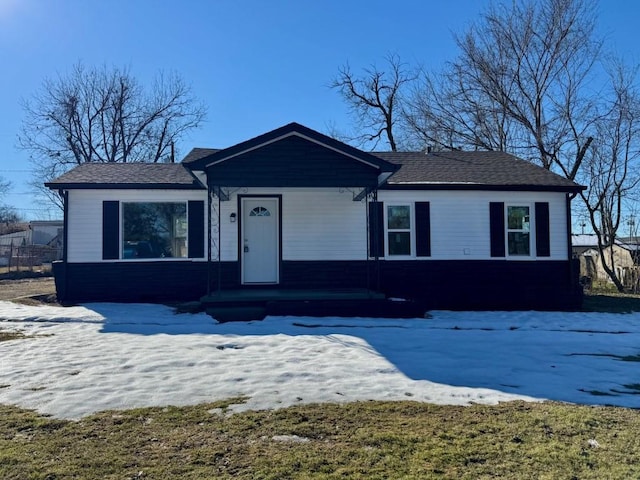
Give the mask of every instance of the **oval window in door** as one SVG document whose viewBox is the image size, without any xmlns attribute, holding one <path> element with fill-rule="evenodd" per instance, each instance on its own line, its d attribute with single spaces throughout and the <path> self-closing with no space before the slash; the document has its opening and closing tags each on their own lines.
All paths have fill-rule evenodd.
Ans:
<svg viewBox="0 0 640 480">
<path fill-rule="evenodd" d="M 252 209 L 249 215 L 252 216 L 270 216 L 270 214 L 269 210 L 264 207 L 260 206 L 259 206 Z"/>
</svg>

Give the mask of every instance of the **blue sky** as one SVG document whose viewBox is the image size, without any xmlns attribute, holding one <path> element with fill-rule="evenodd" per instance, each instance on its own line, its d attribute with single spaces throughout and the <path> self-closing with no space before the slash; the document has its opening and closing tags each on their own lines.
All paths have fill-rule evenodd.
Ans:
<svg viewBox="0 0 640 480">
<path fill-rule="evenodd" d="M 14 184 L 4 201 L 29 219 L 60 218 L 60 211 L 36 201 L 26 182 L 30 178 L 28 154 L 15 148 L 22 117 L 20 99 L 30 97 L 46 78 L 67 72 L 74 63 L 127 67 L 142 83 L 148 83 L 159 70 L 178 72 L 191 86 L 194 94 L 210 108 L 207 122 L 177 146 L 180 158 L 194 146 L 225 147 L 294 121 L 326 133 L 332 124 L 341 130 L 350 127 L 346 108 L 337 93 L 327 87 L 339 66 L 349 62 L 354 72 L 382 59 L 386 53 L 397 53 L 404 61 L 434 69 L 457 54 L 451 33 L 460 32 L 488 5 L 488 0 L 421 1 L 417 0 L 269 0 L 0 0 L 0 175 Z M 640 17 L 640 3 L 633 0 L 602 0 L 599 13 L 601 33 L 607 36 L 609 47 L 632 62 L 640 62 L 640 43 L 636 28 Z"/>
</svg>

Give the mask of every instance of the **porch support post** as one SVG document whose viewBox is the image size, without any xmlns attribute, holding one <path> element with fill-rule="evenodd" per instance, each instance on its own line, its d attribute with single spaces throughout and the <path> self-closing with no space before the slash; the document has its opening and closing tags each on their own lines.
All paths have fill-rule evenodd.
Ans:
<svg viewBox="0 0 640 480">
<path fill-rule="evenodd" d="M 210 296 L 211 294 L 211 265 L 212 261 L 211 250 L 211 242 L 212 238 L 211 233 L 212 221 L 211 223 L 212 192 L 211 188 L 209 184 L 207 184 L 207 291 L 207 295 Z"/>
<path fill-rule="evenodd" d="M 375 257 L 374 257 L 376 273 L 376 290 L 380 291 L 381 287 L 381 279 L 380 264 L 379 249 L 376 244 L 375 251 Z M 379 237 L 378 233 L 383 229 L 384 229 L 384 225 L 380 225 L 377 217 L 374 221 L 374 227 L 376 232 L 375 236 L 376 242 Z M 373 191 L 373 201 L 377 203 L 378 199 L 377 195 L 378 191 L 376 187 Z"/>
<path fill-rule="evenodd" d="M 371 204 L 378 201 L 377 192 L 377 188 L 374 188 L 366 198 L 367 249 L 367 285 L 369 289 L 374 289 L 380 292 L 381 284 L 381 278 L 379 249 L 379 234 L 384 227 L 383 225 L 379 224 L 379 219 L 377 214 L 372 218 L 370 210 Z M 375 277 L 372 277 L 371 269 L 373 268 Z"/>
<path fill-rule="evenodd" d="M 221 284 L 222 274 L 221 267 L 222 269 L 221 260 L 221 198 L 218 194 L 218 209 L 217 207 L 218 213 L 218 251 L 218 294 L 221 290 Z"/>
<path fill-rule="evenodd" d="M 369 240 L 370 237 L 369 232 L 369 226 L 370 222 L 369 217 L 369 193 L 364 198 L 366 225 L 366 247 L 365 251 L 366 255 L 366 286 L 369 296 L 371 297 L 371 286 L 370 263 Z"/>
</svg>

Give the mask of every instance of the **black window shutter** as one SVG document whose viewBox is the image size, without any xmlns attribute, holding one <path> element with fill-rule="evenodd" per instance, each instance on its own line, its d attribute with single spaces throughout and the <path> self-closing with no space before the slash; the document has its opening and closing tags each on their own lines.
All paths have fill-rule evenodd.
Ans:
<svg viewBox="0 0 640 480">
<path fill-rule="evenodd" d="M 416 235 L 416 255 L 419 257 L 427 257 L 431 256 L 430 224 L 430 202 L 415 202 L 415 209 Z"/>
<path fill-rule="evenodd" d="M 535 202 L 535 219 L 536 241 L 536 255 L 540 257 L 550 257 L 550 237 L 549 214 L 549 204 L 546 202 Z"/>
<path fill-rule="evenodd" d="M 119 201 L 103 201 L 102 248 L 102 258 L 105 260 L 119 259 Z"/>
<path fill-rule="evenodd" d="M 204 201 L 188 201 L 188 258 L 201 258 L 205 256 L 204 249 L 204 233 L 205 229 L 204 222 Z"/>
<path fill-rule="evenodd" d="M 383 202 L 369 202 L 369 257 L 384 257 L 384 209 Z"/>
<path fill-rule="evenodd" d="M 504 208 L 504 202 L 490 202 L 490 247 L 491 257 L 505 257 L 505 231 Z"/>
</svg>

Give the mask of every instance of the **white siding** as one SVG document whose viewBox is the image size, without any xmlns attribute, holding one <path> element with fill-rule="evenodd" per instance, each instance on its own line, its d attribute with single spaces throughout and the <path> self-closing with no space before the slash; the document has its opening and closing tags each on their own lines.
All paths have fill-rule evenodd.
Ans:
<svg viewBox="0 0 640 480">
<path fill-rule="evenodd" d="M 102 262 L 102 211 L 103 201 L 110 200 L 125 202 L 135 201 L 164 202 L 196 200 L 202 200 L 206 202 L 206 192 L 202 191 L 174 190 L 70 190 L 69 193 L 67 246 L 68 250 L 68 259 L 69 263 L 94 262 Z"/>
<path fill-rule="evenodd" d="M 217 210 L 219 204 L 221 213 L 220 215 L 222 228 L 220 232 L 222 259 L 224 261 L 237 261 L 238 257 L 237 243 L 238 235 L 238 228 L 240 220 L 239 213 L 237 206 L 237 196 L 233 195 L 229 201 L 222 202 L 218 203 L 217 197 L 214 197 L 212 205 L 212 214 L 211 218 L 212 228 L 212 240 L 211 245 L 212 259 L 218 260 L 218 247 Z M 230 213 L 236 213 L 235 223 L 231 223 L 230 218 Z"/>
<path fill-rule="evenodd" d="M 322 189 L 311 194 L 300 191 L 292 191 L 283 196 L 283 260 L 367 260 L 367 224 L 366 202 L 353 202 L 353 194 L 347 191 L 340 193 L 338 189 L 330 190 Z"/>
<path fill-rule="evenodd" d="M 239 218 L 237 195 L 282 195 L 282 242 L 283 260 L 366 260 L 367 243 L 366 206 L 365 201 L 353 202 L 353 192 L 336 188 L 308 189 L 287 188 L 283 189 L 261 189 L 251 188 L 235 193 L 229 201 L 219 203 L 222 229 L 220 233 L 222 257 L 223 261 L 236 261 Z M 217 259 L 217 232 L 214 227 L 212 256 Z M 213 219 L 217 217 L 217 199 L 212 207 Z M 233 211 L 237 215 L 235 224 L 230 222 L 230 215 Z"/>
<path fill-rule="evenodd" d="M 565 193 L 533 192 L 450 191 L 380 191 L 377 198 L 387 205 L 412 203 L 418 201 L 430 201 L 431 229 L 431 260 L 483 260 L 490 259 L 490 237 L 489 206 L 490 202 L 503 202 L 507 205 L 529 205 L 531 209 L 531 218 L 534 219 L 534 202 L 549 202 L 551 256 L 540 260 L 567 260 L 568 254 Z M 532 243 L 532 257 L 517 257 L 518 260 L 535 259 L 535 243 Z M 535 235 L 535 224 L 531 223 L 532 235 Z"/>
<path fill-rule="evenodd" d="M 353 192 L 336 188 L 310 189 L 261 189 L 251 188 L 234 192 L 229 201 L 220 202 L 221 233 L 220 240 L 223 261 L 237 261 L 239 215 L 237 195 L 282 195 L 282 240 L 283 260 L 366 260 L 367 243 L 366 206 L 365 201 L 353 202 Z M 379 191 L 379 200 L 387 204 L 412 204 L 417 201 L 429 201 L 431 214 L 431 257 L 424 260 L 490 260 L 489 202 L 502 202 L 506 204 L 530 205 L 533 211 L 535 202 L 549 202 L 551 256 L 541 260 L 566 260 L 568 255 L 565 201 L 565 193 L 524 192 L 429 191 Z M 68 262 L 102 262 L 102 204 L 103 200 L 134 201 L 171 201 L 206 200 L 206 191 L 149 190 L 73 190 L 69 192 Z M 218 244 L 217 213 L 218 203 L 215 197 L 212 209 L 212 259 L 217 259 Z M 236 223 L 230 221 L 230 213 L 236 213 Z"/>
</svg>

